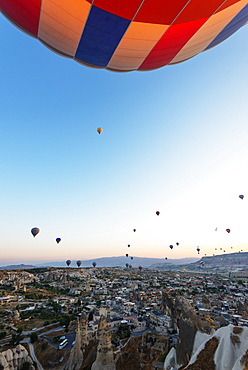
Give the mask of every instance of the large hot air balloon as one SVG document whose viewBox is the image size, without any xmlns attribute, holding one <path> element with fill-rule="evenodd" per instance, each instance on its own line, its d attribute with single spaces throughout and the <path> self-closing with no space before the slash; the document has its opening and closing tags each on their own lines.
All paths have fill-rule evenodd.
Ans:
<svg viewBox="0 0 248 370">
<path fill-rule="evenodd" d="M 166 65 L 179 63 L 187 60 L 196 55 L 217 45 L 229 37 L 245 24 L 248 19 L 248 11 L 247 0 L 200 0 L 196 1 L 182 0 L 155 1 L 151 0 L 125 0 L 120 1 L 108 0 L 67 0 L 31 0 L 0 0 L 1 11 L 12 23 L 28 34 L 35 37 L 51 50 L 63 56 L 71 58 L 84 65 L 96 68 L 102 68 L 114 71 L 124 72 L 136 70 L 141 71 L 152 70 Z"/>
<path fill-rule="evenodd" d="M 61 239 L 62 238 L 56 238 L 56 242 L 59 243 L 60 243 Z"/>
<path fill-rule="evenodd" d="M 71 260 L 67 260 L 66 263 L 68 267 L 70 266 L 71 262 Z"/>
<path fill-rule="evenodd" d="M 103 131 L 103 129 L 101 128 L 97 128 L 97 131 L 100 135 Z"/>
<path fill-rule="evenodd" d="M 80 267 L 82 263 L 79 259 L 76 263 L 78 267 Z"/>
<path fill-rule="evenodd" d="M 97 263 L 95 262 L 92 263 L 92 264 L 94 268 L 96 267 Z"/>
<path fill-rule="evenodd" d="M 31 232 L 34 238 L 40 231 L 40 229 L 36 227 L 35 227 L 31 229 Z"/>
</svg>

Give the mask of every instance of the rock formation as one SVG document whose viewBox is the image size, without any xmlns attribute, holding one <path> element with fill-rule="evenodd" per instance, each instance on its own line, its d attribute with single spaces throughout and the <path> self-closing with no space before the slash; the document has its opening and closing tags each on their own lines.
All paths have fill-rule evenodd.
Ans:
<svg viewBox="0 0 248 370">
<path fill-rule="evenodd" d="M 89 343 L 88 338 L 88 318 L 85 312 L 82 312 L 82 314 L 80 319 L 80 323 L 81 341 L 81 347 L 83 351 L 88 344 Z"/>
<path fill-rule="evenodd" d="M 66 366 L 65 364 L 64 370 L 79 370 L 81 367 L 83 360 L 83 353 L 81 347 L 81 334 L 80 323 L 78 319 L 76 334 L 76 337 L 74 346 L 71 351 L 70 356 L 68 360 Z"/>
<path fill-rule="evenodd" d="M 185 366 L 188 362 L 192 354 L 195 336 L 197 331 L 203 332 L 204 330 L 201 321 L 188 301 L 183 297 L 173 299 L 168 293 L 164 291 L 163 294 L 163 305 L 165 312 L 171 316 L 174 327 L 179 329 L 179 333 L 178 340 L 176 347 L 176 354 L 178 363 Z"/>
<path fill-rule="evenodd" d="M 27 351 L 23 346 L 19 344 L 16 348 L 12 349 L 13 350 L 9 349 L 5 351 L 0 353 L 0 368 L 4 369 L 5 370 L 18 370 L 22 368 L 24 363 L 28 363 L 30 364 L 29 369 L 31 370 L 35 370 L 35 367 L 33 366 L 33 362 L 29 355 Z"/>
<path fill-rule="evenodd" d="M 105 316 L 101 315 L 98 327 L 98 336 L 99 342 L 97 350 L 97 356 L 96 360 L 93 364 L 91 370 L 115 370 L 116 368 L 115 361 L 114 363 L 113 350 L 111 340 L 111 335 L 109 327 L 106 319 Z"/>
<path fill-rule="evenodd" d="M 248 327 L 238 327 L 231 324 L 227 326 L 219 329 L 201 344 L 195 352 L 187 366 L 181 369 L 193 370 L 197 369 L 206 370 L 213 370 L 211 369 L 220 370 L 224 369 L 227 370 L 244 370 L 248 369 Z"/>
</svg>

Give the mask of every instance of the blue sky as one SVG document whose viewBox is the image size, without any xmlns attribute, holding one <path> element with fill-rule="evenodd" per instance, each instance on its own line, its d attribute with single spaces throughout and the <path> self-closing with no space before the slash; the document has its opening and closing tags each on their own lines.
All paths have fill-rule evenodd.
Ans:
<svg viewBox="0 0 248 370">
<path fill-rule="evenodd" d="M 0 155 L 1 182 L 0 189 L 1 252 L 0 263 L 41 260 L 86 259 L 129 254 L 135 256 L 176 258 L 197 256 L 196 247 L 200 246 L 201 256 L 221 253 L 220 248 L 230 251 L 247 250 L 248 154 L 247 96 L 248 76 L 248 26 L 244 27 L 222 44 L 184 63 L 150 72 L 117 73 L 89 68 L 53 53 L 39 42 L 23 33 L 1 16 L 0 23 L 1 70 L 0 111 L 1 116 Z M 40 227 L 40 234 L 34 239 L 29 231 L 33 227 Z M 96 133 L 97 127 L 103 127 L 102 135 Z M 60 236 L 62 240 L 59 246 L 54 240 Z M 239 194 L 245 194 L 244 200 L 239 199 Z M 230 228 L 232 233 L 226 234 L 226 228 Z M 174 245 L 173 250 L 169 249 L 170 244 Z"/>
</svg>

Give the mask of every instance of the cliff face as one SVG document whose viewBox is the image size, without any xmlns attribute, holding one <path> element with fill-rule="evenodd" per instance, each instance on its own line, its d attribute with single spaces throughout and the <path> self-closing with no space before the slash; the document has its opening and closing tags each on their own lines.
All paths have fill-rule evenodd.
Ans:
<svg viewBox="0 0 248 370">
<path fill-rule="evenodd" d="M 178 327 L 179 331 L 179 335 L 177 344 L 176 348 L 176 352 L 177 362 L 182 365 L 186 365 L 188 362 L 192 354 L 195 336 L 196 332 L 199 331 L 203 332 L 204 330 L 200 320 L 192 307 L 186 299 L 182 297 L 174 299 L 166 292 L 164 290 L 163 295 L 163 303 L 164 311 L 171 316 L 173 323 Z"/>
<path fill-rule="evenodd" d="M 197 369 L 206 370 L 248 370 L 248 327 L 237 327 L 230 324 L 230 325 L 219 329 L 211 336 L 201 344 L 192 357 L 189 363 L 186 367 L 182 367 L 181 369 L 194 370 L 199 370 Z"/>
<path fill-rule="evenodd" d="M 199 331 L 203 332 L 204 330 L 200 320 L 196 314 L 194 310 L 186 299 L 182 298 L 180 300 L 176 298 L 175 306 L 176 316 L 179 329 L 179 333 L 178 342 L 176 348 L 177 360 L 179 364 L 187 364 L 191 356 L 193 349 L 196 332 Z"/>
<path fill-rule="evenodd" d="M 13 349 L 9 349 L 6 351 L 0 353 L 0 369 L 9 370 L 17 370 L 21 369 L 24 363 L 28 363 L 30 364 L 29 369 L 31 370 L 35 370 L 32 359 L 30 358 L 26 349 L 22 345 L 18 345 L 17 347 Z"/>
</svg>

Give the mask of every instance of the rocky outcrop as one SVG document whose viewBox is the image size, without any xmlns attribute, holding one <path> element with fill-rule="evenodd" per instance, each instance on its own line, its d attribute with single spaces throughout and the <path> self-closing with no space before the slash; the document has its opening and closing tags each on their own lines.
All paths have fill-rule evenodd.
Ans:
<svg viewBox="0 0 248 370">
<path fill-rule="evenodd" d="M 204 370 L 244 370 L 248 369 L 247 365 L 248 341 L 248 327 L 236 327 L 238 326 L 229 325 L 219 329 L 211 336 L 201 344 L 192 357 L 189 363 L 186 367 L 182 367 L 182 369 L 193 370 L 199 369 Z"/>
<path fill-rule="evenodd" d="M 192 354 L 195 336 L 197 331 L 203 332 L 204 330 L 201 321 L 188 301 L 188 300 L 183 297 L 178 298 L 174 299 L 170 294 L 165 291 L 163 293 L 163 306 L 164 310 L 172 319 L 173 324 L 179 331 L 178 341 L 176 347 L 176 355 L 178 363 L 185 366 L 188 362 Z"/>
<path fill-rule="evenodd" d="M 29 355 L 27 351 L 23 346 L 19 344 L 16 348 L 12 349 L 7 349 L 9 350 L 0 353 L 0 368 L 6 370 L 18 370 L 22 368 L 25 362 L 30 364 L 29 369 L 31 370 L 35 370 L 35 367 L 33 366 L 33 362 Z"/>
<path fill-rule="evenodd" d="M 203 332 L 204 330 L 201 321 L 190 304 L 184 297 L 180 299 L 176 299 L 175 305 L 175 309 L 179 331 L 179 335 L 177 344 L 176 349 L 178 363 L 183 365 L 187 364 L 192 354 L 195 336 L 197 331 Z"/>
<path fill-rule="evenodd" d="M 81 347 L 81 332 L 79 320 L 78 320 L 76 333 L 76 337 L 74 346 L 71 351 L 68 361 L 64 368 L 64 370 L 78 370 L 80 369 L 83 362 L 83 353 Z"/>
<path fill-rule="evenodd" d="M 111 336 L 110 329 L 109 329 L 107 321 L 104 315 L 101 315 L 98 327 L 98 335 L 99 343 L 97 349 L 97 357 L 91 368 L 91 370 L 115 370 L 116 368 L 115 361 L 114 363 L 113 350 L 111 340 Z"/>
</svg>

